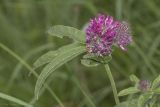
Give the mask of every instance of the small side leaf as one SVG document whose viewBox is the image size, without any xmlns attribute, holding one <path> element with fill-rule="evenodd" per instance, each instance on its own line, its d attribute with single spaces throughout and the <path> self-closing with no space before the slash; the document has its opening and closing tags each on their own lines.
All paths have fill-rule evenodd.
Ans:
<svg viewBox="0 0 160 107">
<path fill-rule="evenodd" d="M 133 74 L 130 76 L 130 79 L 131 81 L 136 83 L 137 84 L 138 84 L 140 80 L 139 81 L 138 77 Z"/>
<path fill-rule="evenodd" d="M 160 75 L 153 81 L 151 89 L 157 88 L 160 84 Z"/>
<path fill-rule="evenodd" d="M 52 27 L 47 31 L 48 33 L 49 34 L 53 36 L 56 36 L 62 38 L 65 36 L 70 38 L 76 41 L 83 43 L 85 43 L 85 32 L 84 32 L 73 27 L 65 26 L 61 25 L 57 25 Z"/>
<path fill-rule="evenodd" d="M 77 56 L 85 52 L 86 50 L 85 46 L 81 46 L 73 48 L 72 48 L 68 50 L 67 50 L 60 54 L 51 61 L 42 71 L 37 80 L 35 88 L 35 95 L 38 100 L 39 93 L 42 87 L 42 86 L 49 75 L 51 75 L 53 72 L 54 71 L 60 67 L 64 64 L 71 60 Z"/>
<path fill-rule="evenodd" d="M 125 89 L 119 92 L 118 96 L 123 96 L 136 93 L 140 92 L 140 90 L 135 87 L 131 87 L 126 89 Z"/>
</svg>

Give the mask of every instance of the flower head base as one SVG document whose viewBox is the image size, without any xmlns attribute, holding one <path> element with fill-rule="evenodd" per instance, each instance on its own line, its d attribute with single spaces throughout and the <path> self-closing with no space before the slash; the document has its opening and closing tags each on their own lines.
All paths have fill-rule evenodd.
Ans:
<svg viewBox="0 0 160 107">
<path fill-rule="evenodd" d="M 126 50 L 125 48 L 132 40 L 131 36 L 130 35 L 130 29 L 127 23 L 125 22 L 121 22 L 114 20 L 112 16 L 98 15 L 98 17 L 91 19 L 91 20 L 86 30 L 86 43 L 87 51 L 90 53 L 96 54 L 98 56 L 106 56 L 112 53 L 112 46 L 114 45 L 118 45 L 122 50 Z"/>
</svg>

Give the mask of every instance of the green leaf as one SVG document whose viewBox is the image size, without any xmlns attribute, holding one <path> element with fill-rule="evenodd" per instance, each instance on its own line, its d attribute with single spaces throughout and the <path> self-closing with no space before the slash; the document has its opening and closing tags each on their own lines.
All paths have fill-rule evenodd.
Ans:
<svg viewBox="0 0 160 107">
<path fill-rule="evenodd" d="M 99 57 L 95 55 L 90 53 L 91 54 L 88 54 L 84 55 L 82 61 L 81 59 L 81 64 L 83 64 L 85 66 L 89 67 L 93 67 L 97 66 L 101 64 L 106 64 L 112 59 L 111 55 L 104 57 Z"/>
<path fill-rule="evenodd" d="M 34 62 L 33 67 L 34 65 L 34 69 L 35 69 L 43 65 L 49 63 L 52 59 L 53 61 L 53 57 L 54 59 L 58 54 L 58 52 L 56 51 L 50 51 L 44 54 Z"/>
<path fill-rule="evenodd" d="M 107 64 L 108 62 L 112 60 L 112 56 L 110 55 L 106 56 L 105 56 L 102 61 L 103 64 Z"/>
<path fill-rule="evenodd" d="M 101 63 L 97 61 L 93 58 L 96 57 L 94 54 L 87 54 L 83 56 L 83 59 L 81 59 L 81 64 L 82 64 L 87 67 L 94 67 L 99 65 Z"/>
<path fill-rule="evenodd" d="M 100 65 L 100 63 L 93 60 L 87 59 L 81 59 L 81 64 L 82 64 L 87 67 L 96 67 L 96 66 Z"/>
<path fill-rule="evenodd" d="M 83 56 L 83 59 L 89 59 L 93 61 L 98 62 L 104 64 L 108 64 L 108 63 L 112 58 L 112 56 L 110 55 L 104 57 L 100 57 L 93 54 L 87 54 Z"/>
<path fill-rule="evenodd" d="M 140 95 L 140 97 L 138 99 L 138 107 L 143 107 L 152 96 L 154 94 L 151 92 L 152 93 L 148 92 L 150 93 L 146 93 L 142 95 Z"/>
<path fill-rule="evenodd" d="M 135 87 L 132 87 L 125 89 L 119 92 L 118 96 L 124 96 L 130 94 L 132 94 L 140 92 L 140 90 Z"/>
<path fill-rule="evenodd" d="M 134 99 L 132 100 L 125 101 L 121 103 L 120 102 L 120 107 L 137 107 L 138 105 L 137 104 L 138 100 Z"/>
<path fill-rule="evenodd" d="M 60 54 L 51 61 L 42 71 L 39 77 L 38 78 L 37 83 L 36 81 L 35 91 L 35 95 L 38 99 L 39 92 L 42 87 L 42 86 L 49 75 L 51 75 L 53 72 L 54 71 L 60 67 L 64 64 L 71 60 L 77 56 L 85 52 L 86 50 L 85 46 L 80 46 L 72 48 L 68 50 L 67 50 Z"/>
<path fill-rule="evenodd" d="M 61 25 L 58 25 L 51 27 L 48 31 L 47 30 L 48 34 L 62 38 L 65 36 L 70 38 L 76 41 L 83 43 L 85 43 L 85 32 L 84 32 L 73 27 L 65 26 Z"/>
<path fill-rule="evenodd" d="M 160 88 L 156 89 L 151 91 L 155 92 L 153 93 L 160 94 Z"/>
<path fill-rule="evenodd" d="M 157 88 L 160 84 L 160 74 L 153 82 L 151 88 L 152 89 Z"/>
<path fill-rule="evenodd" d="M 62 52 L 63 52 L 72 48 L 80 46 L 80 44 L 76 43 L 71 43 L 73 44 L 66 45 L 54 51 L 50 51 L 42 55 L 41 57 L 36 60 L 34 64 L 33 63 L 34 69 L 35 69 L 39 67 L 44 65 L 45 64 L 49 63 L 50 62 L 57 56 Z"/>
<path fill-rule="evenodd" d="M 25 107 L 34 107 L 28 103 L 25 102 L 21 100 L 11 96 L 5 94 L 0 92 L 0 98 L 10 101 L 16 103 Z"/>
<path fill-rule="evenodd" d="M 145 99 L 143 95 L 141 95 L 138 99 L 138 107 L 143 107 L 145 103 Z"/>
<path fill-rule="evenodd" d="M 130 76 L 130 79 L 131 81 L 136 83 L 137 84 L 138 84 L 140 80 L 139 81 L 138 77 L 133 74 Z"/>
</svg>

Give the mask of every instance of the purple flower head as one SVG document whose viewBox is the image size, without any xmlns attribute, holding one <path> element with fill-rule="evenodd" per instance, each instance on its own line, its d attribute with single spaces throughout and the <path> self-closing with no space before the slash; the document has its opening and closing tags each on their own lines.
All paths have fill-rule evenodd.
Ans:
<svg viewBox="0 0 160 107">
<path fill-rule="evenodd" d="M 99 56 L 104 56 L 109 55 L 112 51 L 112 45 L 116 35 L 116 28 L 117 30 L 120 23 L 119 22 L 114 20 L 112 16 L 110 16 L 98 15 L 98 17 L 91 19 L 91 20 L 87 29 L 86 30 L 86 39 L 87 49 L 89 53 L 93 53 Z"/>
<path fill-rule="evenodd" d="M 139 84 L 138 88 L 142 91 L 145 92 L 149 90 L 151 86 L 151 82 L 147 80 L 141 80 L 139 83 Z"/>
<path fill-rule="evenodd" d="M 132 40 L 131 36 L 130 35 L 130 29 L 127 23 L 126 22 L 122 22 L 114 20 L 112 16 L 108 16 L 102 15 L 101 14 L 96 17 L 90 20 L 90 22 L 86 30 L 86 43 L 87 51 L 90 53 L 92 53 L 98 56 L 106 56 L 112 53 L 112 46 L 114 45 L 118 45 L 122 50 L 126 50 L 126 48 L 125 48 Z"/>
<path fill-rule="evenodd" d="M 126 49 L 127 51 L 126 46 L 132 42 L 131 30 L 130 27 L 127 22 L 123 21 L 122 21 L 119 26 L 117 30 L 116 41 L 115 41 L 118 46 L 123 50 L 126 51 Z"/>
</svg>

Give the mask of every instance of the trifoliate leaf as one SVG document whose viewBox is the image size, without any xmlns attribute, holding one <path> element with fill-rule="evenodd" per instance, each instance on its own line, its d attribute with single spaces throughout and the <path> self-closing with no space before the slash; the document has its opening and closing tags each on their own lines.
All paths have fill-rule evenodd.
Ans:
<svg viewBox="0 0 160 107">
<path fill-rule="evenodd" d="M 42 86 L 49 75 L 51 75 L 53 72 L 64 64 L 71 60 L 77 56 L 85 52 L 86 50 L 85 46 L 80 46 L 76 47 L 69 49 L 65 51 L 64 51 L 56 57 L 47 65 L 46 66 L 42 71 L 37 80 L 35 88 L 35 96 L 38 98 L 39 93 L 41 88 L 42 88 Z"/>
<path fill-rule="evenodd" d="M 66 45 L 54 51 L 50 51 L 44 54 L 39 58 L 35 61 L 33 65 L 35 69 L 46 64 L 50 62 L 57 56 L 63 52 L 72 48 L 80 46 L 80 44 L 76 43 L 71 43 L 73 44 Z"/>
<path fill-rule="evenodd" d="M 62 38 L 65 36 L 70 38 L 81 43 L 85 43 L 85 32 L 84 32 L 73 27 L 66 26 L 62 25 L 57 25 L 52 27 L 47 31 L 48 33 L 49 34 L 53 36 L 56 36 Z"/>
</svg>

